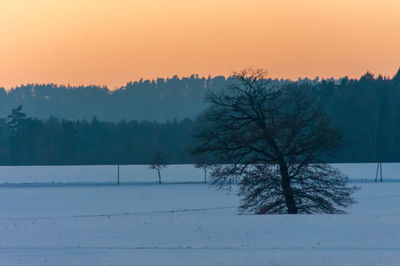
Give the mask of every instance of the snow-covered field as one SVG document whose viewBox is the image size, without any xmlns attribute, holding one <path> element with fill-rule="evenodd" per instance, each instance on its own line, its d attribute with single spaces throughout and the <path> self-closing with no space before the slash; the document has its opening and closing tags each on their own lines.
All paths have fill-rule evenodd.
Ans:
<svg viewBox="0 0 400 266">
<path fill-rule="evenodd" d="M 49 184 L 56 183 L 116 183 L 118 170 L 116 165 L 101 165 L 99 166 L 21 166 L 17 167 L 13 166 L 0 166 L 0 184 L 10 184 L 33 183 Z M 202 182 L 204 177 L 201 169 L 197 169 L 192 165 L 171 165 L 162 170 L 162 178 L 163 182 L 171 183 L 182 182 Z M 159 179 L 155 170 L 149 169 L 149 165 L 120 165 L 120 183 L 154 183 Z M 333 166 L 338 168 L 352 179 L 368 181 L 375 179 L 376 169 L 376 164 L 370 163 L 362 164 L 334 164 Z M 386 180 L 400 181 L 400 163 L 383 163 L 383 175 Z"/>
<path fill-rule="evenodd" d="M 22 183 L 43 180 L 44 184 L 28 185 L 0 185 L 0 265 L 297 265 L 400 265 L 400 182 L 396 182 L 396 165 L 382 166 L 387 177 L 393 180 L 383 183 L 353 182 L 362 188 L 355 195 L 358 203 L 349 209 L 346 215 L 262 215 L 237 215 L 238 198 L 233 194 L 217 191 L 208 185 L 197 183 L 178 184 L 128 183 L 119 186 L 106 184 L 106 180 L 96 179 L 97 184 L 58 184 L 48 185 L 47 182 L 66 183 L 82 182 L 91 183 L 93 178 L 106 177 L 109 165 L 101 169 L 92 168 L 97 174 L 89 171 L 87 167 L 81 167 L 76 177 L 85 175 L 85 179 L 60 181 L 72 176 L 73 168 L 42 167 L 0 168 L 0 183 Z M 201 181 L 201 171 L 194 176 L 195 170 L 188 166 L 177 166 L 164 169 L 165 180 L 169 182 Z M 340 167 L 354 179 L 374 178 L 376 165 L 346 165 Z M 143 178 L 124 182 L 154 182 L 157 176 L 143 165 L 142 172 L 131 172 L 131 178 Z M 121 166 L 121 178 L 125 171 Z"/>
</svg>

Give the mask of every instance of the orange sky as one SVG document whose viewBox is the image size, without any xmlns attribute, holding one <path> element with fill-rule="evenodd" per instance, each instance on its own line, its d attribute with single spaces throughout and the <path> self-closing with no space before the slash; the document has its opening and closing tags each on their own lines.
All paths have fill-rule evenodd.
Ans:
<svg viewBox="0 0 400 266">
<path fill-rule="evenodd" d="M 400 65 L 400 1 L 394 0 L 201 0 L 0 0 L 0 85 L 8 88 L 22 83 L 97 84 L 107 84 L 111 89 L 142 77 L 147 78 L 165 77 L 177 74 L 181 76 L 197 73 L 203 76 L 225 74 L 249 66 L 266 68 L 272 77 L 296 78 L 301 77 L 337 77 L 347 75 L 357 78 L 368 70 L 386 75 L 393 75 Z"/>
</svg>

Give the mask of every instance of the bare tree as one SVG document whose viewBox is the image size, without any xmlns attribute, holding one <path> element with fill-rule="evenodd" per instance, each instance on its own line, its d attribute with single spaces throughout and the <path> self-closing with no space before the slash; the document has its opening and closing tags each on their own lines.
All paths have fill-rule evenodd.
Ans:
<svg viewBox="0 0 400 266">
<path fill-rule="evenodd" d="M 211 176 L 214 184 L 221 188 L 230 188 L 232 184 L 239 183 L 239 194 L 242 198 L 241 211 L 260 214 L 271 213 L 344 213 L 340 207 L 345 207 L 355 202 L 350 196 L 356 188 L 347 186 L 348 178 L 335 169 L 323 162 L 322 158 L 339 144 L 340 136 L 316 102 L 309 99 L 306 89 L 298 85 L 271 87 L 265 77 L 266 73 L 262 70 L 247 69 L 234 74 L 234 81 L 224 90 L 217 92 L 209 92 L 206 98 L 210 105 L 205 117 L 204 128 L 196 136 L 198 140 L 192 154 L 210 154 L 218 163 L 213 166 Z"/>
<path fill-rule="evenodd" d="M 195 168 L 202 169 L 204 174 L 204 183 L 207 183 L 207 176 L 208 172 L 210 169 L 212 165 L 207 158 L 208 157 L 204 154 L 202 154 L 198 159 L 196 165 L 195 163 Z"/>
<path fill-rule="evenodd" d="M 151 164 L 150 165 L 150 169 L 152 169 L 157 170 L 158 176 L 158 183 L 161 184 L 161 169 L 168 167 L 163 162 L 162 155 L 160 151 L 157 151 L 154 156 Z"/>
</svg>

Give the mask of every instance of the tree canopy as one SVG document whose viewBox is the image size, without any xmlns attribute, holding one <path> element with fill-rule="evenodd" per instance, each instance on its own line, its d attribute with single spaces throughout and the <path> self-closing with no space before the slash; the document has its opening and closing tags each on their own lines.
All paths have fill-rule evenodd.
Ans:
<svg viewBox="0 0 400 266">
<path fill-rule="evenodd" d="M 215 185 L 222 188 L 239 183 L 242 200 L 241 209 L 245 212 L 254 212 L 258 214 L 271 213 L 343 213 L 342 208 L 354 203 L 350 196 L 355 189 L 346 186 L 347 178 L 337 170 L 326 164 L 322 157 L 339 145 L 339 133 L 317 102 L 300 86 L 287 85 L 287 86 L 270 87 L 263 70 L 246 69 L 234 75 L 235 79 L 226 89 L 219 92 L 209 92 L 207 99 L 210 105 L 206 113 L 204 127 L 196 136 L 197 142 L 193 150 L 194 155 L 203 154 L 212 156 L 217 161 L 213 164 L 211 176 Z"/>
</svg>

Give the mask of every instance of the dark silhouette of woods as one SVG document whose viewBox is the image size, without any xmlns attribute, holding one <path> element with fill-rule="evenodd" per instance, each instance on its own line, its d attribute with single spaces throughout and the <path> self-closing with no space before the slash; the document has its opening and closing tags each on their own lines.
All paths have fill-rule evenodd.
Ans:
<svg viewBox="0 0 400 266">
<path fill-rule="evenodd" d="M 0 87 L 0 117 L 7 117 L 12 109 L 22 105 L 29 117 L 44 119 L 52 117 L 74 121 L 85 119 L 89 121 L 95 116 L 101 121 L 118 122 L 122 120 L 129 121 L 133 120 L 140 121 L 148 120 L 163 123 L 169 120 L 195 119 L 206 107 L 204 97 L 207 91 L 217 91 L 225 87 L 233 78 L 223 76 L 203 78 L 193 75 L 189 77 L 180 78 L 176 77 L 165 79 L 160 78 L 155 80 L 140 80 L 136 82 L 130 82 L 116 91 L 110 91 L 106 87 L 90 86 L 80 86 L 76 87 L 51 84 L 32 84 L 24 85 L 11 89 L 8 93 Z M 382 105 L 381 115 L 385 113 L 385 108 L 396 113 L 389 113 L 386 120 L 397 119 L 396 115 L 400 109 L 400 105 L 394 104 L 400 97 L 399 73 L 393 78 L 379 76 L 375 78 L 370 72 L 359 79 L 352 79 L 344 78 L 336 80 L 332 79 L 320 80 L 300 79 L 294 83 L 309 87 L 314 96 L 321 99 L 329 114 L 338 116 L 339 120 L 345 118 L 341 114 L 347 112 L 352 112 L 352 119 L 360 121 L 360 124 L 375 123 L 374 116 Z M 268 79 L 271 86 L 283 85 L 293 83 L 289 80 Z M 360 111 L 365 112 L 366 116 L 362 118 Z M 388 105 L 380 104 L 386 101 Z M 379 119 L 378 123 L 385 122 Z M 361 104 L 355 107 L 355 103 Z"/>
<path fill-rule="evenodd" d="M 128 83 L 119 89 L 110 92 L 106 87 L 92 86 L 80 86 L 76 87 L 51 84 L 34 84 L 22 85 L 7 92 L 0 86 L 0 117 L 6 117 L 12 109 L 22 104 L 26 113 L 33 118 L 46 119 L 52 117 L 74 121 L 86 119 L 90 121 L 95 115 L 100 121 L 117 122 L 123 120 L 151 121 L 164 122 L 176 119 L 181 120 L 188 117 L 194 119 L 204 108 L 203 95 L 208 90 L 214 90 L 224 86 L 226 81 L 226 77 L 201 78 L 196 75 L 183 78 L 174 77 L 165 79 L 159 78 L 155 80 L 143 80 Z"/>
<path fill-rule="evenodd" d="M 348 206 L 354 202 L 351 195 L 355 189 L 347 186 L 347 177 L 323 161 L 323 156 L 334 150 L 339 144 L 339 134 L 319 105 L 301 86 L 295 85 L 269 87 L 263 71 L 250 69 L 235 74 L 235 81 L 224 90 L 217 92 L 209 92 L 206 100 L 211 104 L 205 115 L 206 121 L 203 128 L 196 136 L 197 142 L 193 150 L 193 155 L 209 155 L 217 162 L 211 166 L 213 183 L 221 189 L 239 183 L 239 194 L 242 198 L 241 211 L 260 214 L 271 213 L 343 213 L 342 208 Z"/>
<path fill-rule="evenodd" d="M 143 80 L 129 84 L 113 93 L 102 87 L 67 87 L 52 85 L 27 85 L 16 88 L 8 92 L 0 88 L 0 113 L 3 117 L 0 121 L 0 164 L 114 164 L 118 162 L 122 164 L 132 163 L 149 164 L 156 149 L 160 148 L 164 155 L 167 163 L 197 163 L 199 158 L 189 157 L 187 153 L 190 142 L 190 136 L 196 132 L 203 122 L 200 115 L 207 107 L 204 98 L 206 91 L 218 92 L 232 81 L 232 77 L 200 78 L 194 75 L 188 78 L 159 79 L 154 81 Z M 269 86 L 275 87 L 285 85 L 299 86 L 310 97 L 316 100 L 342 133 L 342 144 L 331 157 L 325 158 L 330 162 L 400 162 L 400 71 L 392 79 L 367 73 L 359 79 L 299 80 L 295 82 L 267 79 Z M 26 117 L 18 117 L 22 113 L 26 113 Z M 23 109 L 17 109 L 18 105 L 23 105 Z M 154 120 L 159 122 L 148 122 Z"/>
<path fill-rule="evenodd" d="M 165 156 L 165 163 L 190 163 L 186 152 L 190 138 L 189 134 L 192 130 L 193 122 L 189 120 L 167 122 L 163 124 L 151 122 L 122 121 L 118 123 L 102 122 L 95 117 L 90 121 L 78 121 L 74 122 L 53 118 L 42 120 L 26 117 L 21 106 L 13 110 L 7 119 L 0 120 L 0 162 L 4 165 L 46 165 L 69 164 L 113 164 L 117 162 L 121 164 L 149 164 L 153 160 L 155 151 L 161 150 Z"/>
</svg>

